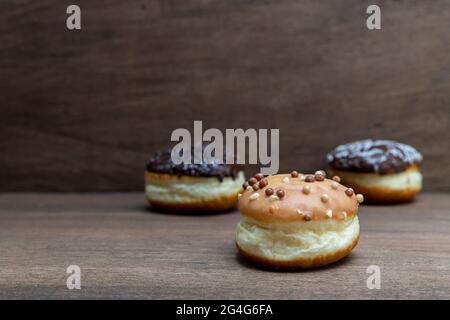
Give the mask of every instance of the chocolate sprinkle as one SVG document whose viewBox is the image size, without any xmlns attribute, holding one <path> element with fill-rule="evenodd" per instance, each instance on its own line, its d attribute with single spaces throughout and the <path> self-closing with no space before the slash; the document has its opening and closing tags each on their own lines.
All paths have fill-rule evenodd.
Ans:
<svg viewBox="0 0 450 320">
<path fill-rule="evenodd" d="M 263 179 L 264 177 L 265 176 L 261 173 L 259 173 L 254 176 L 257 181 L 259 181 Z"/>
<path fill-rule="evenodd" d="M 346 195 L 350 197 L 354 194 L 354 190 L 351 188 L 347 188 L 345 191 Z"/>
<path fill-rule="evenodd" d="M 281 189 L 278 189 L 276 193 L 276 194 L 280 199 L 284 197 L 285 195 L 285 191 Z"/>
<path fill-rule="evenodd" d="M 263 180 L 259 181 L 259 188 L 263 189 L 265 187 L 268 185 L 268 180 L 266 179 L 261 179 Z"/>
<path fill-rule="evenodd" d="M 312 212 L 308 211 L 305 211 L 303 214 L 304 220 L 306 221 L 310 221 L 312 218 Z"/>
</svg>

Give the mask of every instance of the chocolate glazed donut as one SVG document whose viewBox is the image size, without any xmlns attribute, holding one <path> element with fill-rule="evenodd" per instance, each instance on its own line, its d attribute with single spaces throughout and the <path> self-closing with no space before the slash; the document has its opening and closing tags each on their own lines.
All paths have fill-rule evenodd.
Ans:
<svg viewBox="0 0 450 320">
<path fill-rule="evenodd" d="M 238 193 L 241 188 L 244 181 L 244 174 L 241 166 L 223 164 L 216 161 L 205 161 L 199 164 L 174 164 L 171 158 L 171 150 L 156 152 L 147 164 L 145 173 L 146 195 L 148 201 L 153 208 L 168 211 L 205 213 L 210 212 L 224 211 L 233 207 L 237 200 Z"/>
<path fill-rule="evenodd" d="M 174 164 L 171 159 L 171 150 L 166 150 L 164 151 L 156 152 L 147 164 L 146 168 L 148 172 L 154 172 L 178 175 L 179 176 L 208 177 L 216 177 L 221 181 L 226 177 L 231 177 L 236 180 L 240 171 L 242 171 L 242 167 L 238 165 L 226 165 L 213 161 L 207 162 L 203 162 L 200 164 Z"/>
<path fill-rule="evenodd" d="M 422 162 L 422 155 L 414 148 L 408 145 L 389 140 L 362 140 L 338 146 L 327 155 L 327 160 L 330 174 L 340 176 L 343 182 L 364 195 L 367 202 L 380 203 L 390 203 L 411 201 L 421 189 L 422 185 L 422 176 L 420 172 L 420 166 Z"/>
</svg>

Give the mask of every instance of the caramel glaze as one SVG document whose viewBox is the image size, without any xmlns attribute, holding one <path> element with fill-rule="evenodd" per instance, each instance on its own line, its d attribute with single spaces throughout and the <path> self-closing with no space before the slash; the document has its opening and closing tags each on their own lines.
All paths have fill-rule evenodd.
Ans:
<svg viewBox="0 0 450 320">
<path fill-rule="evenodd" d="M 319 220 L 342 220 L 351 219 L 357 215 L 358 207 L 358 203 L 354 194 L 349 196 L 345 193 L 346 187 L 340 184 L 333 186 L 334 181 L 326 178 L 322 181 L 305 182 L 301 180 L 301 174 L 297 177 L 293 177 L 289 174 L 280 174 L 266 177 L 268 182 L 267 187 L 276 191 L 283 190 L 285 197 L 273 200 L 274 194 L 268 196 L 265 192 L 266 188 L 255 191 L 250 188 L 243 191 L 239 199 L 238 207 L 243 215 L 262 222 L 299 222 Z M 305 186 L 309 186 L 310 192 L 306 194 L 302 191 Z M 329 218 L 326 213 L 330 208 L 333 214 Z M 326 194 L 327 202 L 323 201 L 323 194 Z M 305 214 L 309 217 L 305 220 Z M 258 192 L 259 196 L 255 196 Z"/>
</svg>

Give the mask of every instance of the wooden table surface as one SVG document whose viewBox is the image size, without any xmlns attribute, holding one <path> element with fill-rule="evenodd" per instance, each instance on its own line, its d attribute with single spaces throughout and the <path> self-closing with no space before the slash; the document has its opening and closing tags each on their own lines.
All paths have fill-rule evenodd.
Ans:
<svg viewBox="0 0 450 320">
<path fill-rule="evenodd" d="M 337 299 L 426 298 L 435 299 L 450 298 L 450 194 L 422 194 L 416 203 L 393 206 L 363 206 L 360 211 L 362 232 L 360 242 L 350 256 L 333 265 L 311 271 L 286 273 L 262 270 L 241 260 L 237 255 L 233 238 L 234 227 L 239 218 L 237 212 L 210 216 L 186 216 L 155 213 L 146 208 L 142 193 L 137 193 L 106 194 L 0 194 L 0 298 L 74 298 L 225 299 Z M 81 290 L 68 290 L 66 286 L 66 268 L 70 265 L 79 265 L 82 273 Z M 367 289 L 366 282 L 368 275 L 365 271 L 369 265 L 378 265 L 381 269 L 381 289 Z"/>
</svg>

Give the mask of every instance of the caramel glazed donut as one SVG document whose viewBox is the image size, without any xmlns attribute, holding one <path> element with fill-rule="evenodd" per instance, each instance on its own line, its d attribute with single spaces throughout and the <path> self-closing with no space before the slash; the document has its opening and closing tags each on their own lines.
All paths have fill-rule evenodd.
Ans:
<svg viewBox="0 0 450 320">
<path fill-rule="evenodd" d="M 388 140 L 362 140 L 338 146 L 331 152 L 327 156 L 330 174 L 341 176 L 343 183 L 353 188 L 358 192 L 363 193 L 367 202 L 378 203 L 395 203 L 411 201 L 422 188 L 422 176 L 420 172 L 420 167 L 422 160 L 422 155 L 415 149 L 408 145 Z"/>
<path fill-rule="evenodd" d="M 145 174 L 145 188 L 147 200 L 153 208 L 157 209 L 174 211 L 207 212 L 225 211 L 233 207 L 236 203 L 238 193 L 245 178 L 240 166 L 236 165 L 229 165 L 211 162 L 204 162 L 201 164 L 174 164 L 171 159 L 171 150 L 161 152 L 157 152 L 147 164 Z"/>
<path fill-rule="evenodd" d="M 241 219 L 236 228 L 236 244 L 239 251 L 244 257 L 255 263 L 268 267 L 280 269 L 296 269 L 317 267 L 332 263 L 348 255 L 358 242 L 360 229 L 357 214 L 359 204 L 364 200 L 362 194 L 355 195 L 351 188 L 347 188 L 339 183 L 339 176 L 327 180 L 325 172 L 321 170 L 312 175 L 304 175 L 294 171 L 290 174 L 281 174 L 265 177 L 259 174 L 244 183 L 244 191 L 239 197 L 238 206 L 241 213 Z"/>
</svg>

